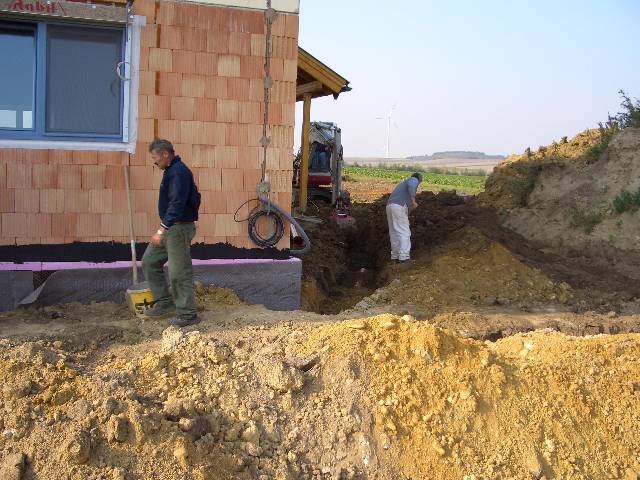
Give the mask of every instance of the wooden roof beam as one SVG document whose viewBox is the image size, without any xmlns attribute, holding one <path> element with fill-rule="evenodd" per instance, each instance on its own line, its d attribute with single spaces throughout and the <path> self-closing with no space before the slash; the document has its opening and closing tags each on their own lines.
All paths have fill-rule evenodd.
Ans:
<svg viewBox="0 0 640 480">
<path fill-rule="evenodd" d="M 296 97 L 301 96 L 305 94 L 312 93 L 320 92 L 323 88 L 323 84 L 319 81 L 313 81 L 297 86 L 296 89 Z"/>
</svg>

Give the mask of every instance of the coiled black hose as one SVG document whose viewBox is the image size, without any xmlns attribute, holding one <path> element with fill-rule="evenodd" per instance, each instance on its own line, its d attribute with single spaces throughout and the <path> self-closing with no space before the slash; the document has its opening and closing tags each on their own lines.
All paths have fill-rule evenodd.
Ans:
<svg viewBox="0 0 640 480">
<path fill-rule="evenodd" d="M 246 220 L 248 223 L 248 234 L 251 239 L 256 245 L 264 248 L 273 247 L 278 243 L 285 233 L 284 222 L 283 218 L 288 220 L 296 229 L 302 238 L 304 243 L 304 247 L 297 249 L 290 249 L 290 253 L 295 256 L 301 255 L 305 253 L 310 249 L 311 245 L 310 241 L 305 231 L 293 217 L 274 202 L 267 198 L 263 197 L 258 199 L 252 199 L 260 202 L 260 206 L 253 211 Z M 257 226 L 258 220 L 263 217 L 272 217 L 275 224 L 275 231 L 268 237 L 262 237 L 258 231 Z M 240 209 L 250 200 L 244 204 L 236 211 L 236 215 Z M 233 218 L 237 221 L 236 216 Z"/>
</svg>

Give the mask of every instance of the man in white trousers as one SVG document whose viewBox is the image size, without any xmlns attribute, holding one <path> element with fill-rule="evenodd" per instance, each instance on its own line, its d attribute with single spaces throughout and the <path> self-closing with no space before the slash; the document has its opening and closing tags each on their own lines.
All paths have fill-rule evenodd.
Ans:
<svg viewBox="0 0 640 480">
<path fill-rule="evenodd" d="M 418 186 L 422 180 L 422 175 L 419 173 L 413 173 L 410 177 L 398 184 L 393 191 L 388 199 L 386 209 L 391 247 L 391 260 L 401 263 L 409 261 L 410 257 L 411 244 L 410 237 L 411 235 L 408 215 L 409 211 L 417 207 L 416 196 Z"/>
</svg>

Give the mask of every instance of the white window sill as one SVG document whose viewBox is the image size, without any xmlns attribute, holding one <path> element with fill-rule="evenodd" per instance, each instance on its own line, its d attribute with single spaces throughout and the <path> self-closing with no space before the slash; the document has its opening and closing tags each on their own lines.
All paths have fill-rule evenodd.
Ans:
<svg viewBox="0 0 640 480">
<path fill-rule="evenodd" d="M 105 151 L 118 151 L 131 153 L 135 153 L 135 143 L 115 142 L 99 142 L 77 141 L 30 140 L 0 140 L 0 148 L 13 149 L 40 149 L 63 150 Z"/>
</svg>

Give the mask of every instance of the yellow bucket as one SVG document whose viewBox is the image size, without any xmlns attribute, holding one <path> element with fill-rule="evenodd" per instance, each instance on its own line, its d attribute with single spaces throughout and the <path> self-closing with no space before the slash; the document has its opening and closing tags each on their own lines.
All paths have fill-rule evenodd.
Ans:
<svg viewBox="0 0 640 480">
<path fill-rule="evenodd" d="M 136 284 L 127 289 L 127 302 L 132 311 L 136 314 L 136 316 L 143 319 L 147 318 L 145 312 L 154 305 L 153 296 L 147 282 L 142 282 L 137 284 Z"/>
</svg>

